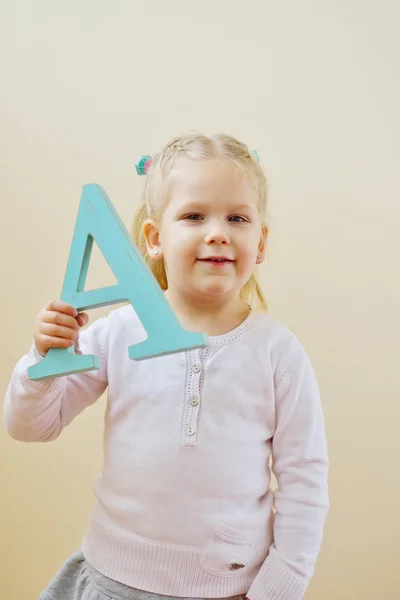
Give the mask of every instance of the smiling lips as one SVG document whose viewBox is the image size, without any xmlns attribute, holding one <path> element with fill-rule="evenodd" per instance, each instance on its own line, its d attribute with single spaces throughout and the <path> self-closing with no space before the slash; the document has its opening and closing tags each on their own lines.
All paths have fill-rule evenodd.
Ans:
<svg viewBox="0 0 400 600">
<path fill-rule="evenodd" d="M 211 256 L 206 258 L 198 259 L 201 262 L 203 262 L 218 266 L 221 266 L 235 262 L 233 260 L 227 257 L 221 256 Z"/>
</svg>

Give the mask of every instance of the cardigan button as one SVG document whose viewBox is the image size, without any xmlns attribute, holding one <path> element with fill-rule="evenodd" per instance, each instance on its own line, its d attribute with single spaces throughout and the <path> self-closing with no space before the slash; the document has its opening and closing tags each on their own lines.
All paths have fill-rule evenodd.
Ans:
<svg viewBox="0 0 400 600">
<path fill-rule="evenodd" d="M 200 402 L 200 398 L 197 396 L 191 396 L 188 398 L 188 402 L 194 407 L 198 406 Z"/>
<path fill-rule="evenodd" d="M 188 426 L 186 429 L 186 434 L 190 436 L 192 436 L 194 435 L 196 431 L 195 427 L 191 426 Z"/>
</svg>

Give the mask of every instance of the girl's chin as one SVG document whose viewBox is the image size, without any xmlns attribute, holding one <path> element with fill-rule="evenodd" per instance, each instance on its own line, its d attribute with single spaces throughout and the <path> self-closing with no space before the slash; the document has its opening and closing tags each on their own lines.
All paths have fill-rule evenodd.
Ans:
<svg viewBox="0 0 400 600">
<path fill-rule="evenodd" d="M 192 290 L 193 295 L 197 296 L 206 300 L 213 300 L 211 299 L 219 300 L 235 294 L 237 290 L 233 290 L 231 286 L 223 285 L 216 282 L 212 282 L 214 283 L 201 285 L 197 287 Z"/>
</svg>

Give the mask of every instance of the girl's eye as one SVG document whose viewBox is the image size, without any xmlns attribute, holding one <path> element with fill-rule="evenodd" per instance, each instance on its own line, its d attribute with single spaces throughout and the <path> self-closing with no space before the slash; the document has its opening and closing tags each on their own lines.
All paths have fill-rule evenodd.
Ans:
<svg viewBox="0 0 400 600">
<path fill-rule="evenodd" d="M 247 220 L 245 218 L 238 215 L 234 215 L 230 217 L 229 218 L 230 221 L 239 223 L 242 222 L 247 222 Z"/>
<path fill-rule="evenodd" d="M 192 213 L 184 216 L 183 219 L 187 221 L 199 221 L 204 219 L 204 216 L 198 213 Z M 239 215 L 233 215 L 228 218 L 228 222 L 240 223 L 244 222 L 248 222 L 248 219 Z"/>
<path fill-rule="evenodd" d="M 200 214 L 189 214 L 184 217 L 185 220 L 194 221 L 200 220 L 202 218 Z"/>
</svg>

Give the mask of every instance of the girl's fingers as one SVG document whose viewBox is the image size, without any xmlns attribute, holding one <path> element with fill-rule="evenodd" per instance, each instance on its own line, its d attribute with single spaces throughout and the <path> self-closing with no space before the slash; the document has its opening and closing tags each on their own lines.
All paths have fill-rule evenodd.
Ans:
<svg viewBox="0 0 400 600">
<path fill-rule="evenodd" d="M 60 312 L 52 311 L 45 310 L 41 316 L 41 321 L 45 323 L 59 325 L 63 326 L 68 327 L 77 331 L 79 330 L 79 325 L 76 318 Z"/>
<path fill-rule="evenodd" d="M 89 319 L 86 313 L 78 314 L 78 310 L 66 303 L 60 300 L 55 300 L 48 303 L 44 309 L 38 315 L 36 321 L 36 326 L 34 332 L 34 342 L 39 352 L 44 356 L 50 348 L 70 348 L 78 339 L 79 331 L 82 326 L 86 325 Z"/>
<path fill-rule="evenodd" d="M 41 334 L 45 336 L 72 340 L 73 341 L 78 341 L 78 330 L 56 324 L 43 322 L 41 325 L 40 330 Z"/>
<path fill-rule="evenodd" d="M 76 319 L 76 320 L 78 323 L 79 327 L 83 327 L 84 326 L 88 323 L 89 319 L 89 317 L 87 313 L 80 313 Z"/>
<path fill-rule="evenodd" d="M 45 309 L 46 311 L 63 313 L 72 317 L 75 318 L 78 316 L 78 312 L 75 308 L 68 304 L 60 300 L 52 300 L 46 305 Z"/>
<path fill-rule="evenodd" d="M 60 338 L 46 335 L 41 335 L 41 342 L 40 346 L 47 349 L 54 348 L 67 348 L 71 347 L 74 343 L 74 341 L 69 339 L 64 338 Z"/>
</svg>

